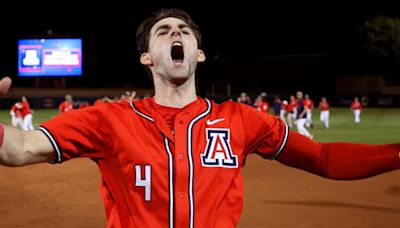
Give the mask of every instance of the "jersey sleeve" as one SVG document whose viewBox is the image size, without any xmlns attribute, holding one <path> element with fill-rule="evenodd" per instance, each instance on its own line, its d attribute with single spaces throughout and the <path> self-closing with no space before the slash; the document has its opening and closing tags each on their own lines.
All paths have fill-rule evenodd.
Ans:
<svg viewBox="0 0 400 228">
<path fill-rule="evenodd" d="M 72 110 L 73 111 L 63 113 L 41 124 L 39 128 L 48 138 L 54 148 L 56 155 L 55 163 L 60 163 L 66 160 L 78 157 L 101 158 L 107 156 L 108 151 L 110 151 L 110 132 L 107 117 L 107 105 L 99 105 L 84 109 Z"/>
<path fill-rule="evenodd" d="M 245 146 L 244 151 L 246 155 L 251 153 L 255 153 L 260 155 L 264 158 L 270 159 L 274 159 L 280 154 L 284 147 L 286 143 L 288 135 L 288 127 L 283 120 L 278 117 L 273 116 L 267 113 L 259 112 L 253 108 L 249 107 L 242 106 L 241 107 L 241 112 L 243 124 Z"/>
<path fill-rule="evenodd" d="M 361 179 L 398 169 L 400 168 L 399 150 L 400 148 L 400 143 L 374 145 L 357 143 L 341 142 L 323 143 L 317 142 L 295 132 L 290 132 L 287 144 L 284 150 L 276 160 L 286 165 L 306 171 L 326 178 L 338 180 L 354 180 Z"/>
</svg>

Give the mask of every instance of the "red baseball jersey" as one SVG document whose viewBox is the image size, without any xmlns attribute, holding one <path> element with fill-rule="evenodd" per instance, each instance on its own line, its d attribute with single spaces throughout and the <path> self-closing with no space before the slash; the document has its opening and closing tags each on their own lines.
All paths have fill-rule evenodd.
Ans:
<svg viewBox="0 0 400 228">
<path fill-rule="evenodd" d="M 22 106 L 21 113 L 24 118 L 27 115 L 32 113 L 30 107 L 29 103 L 27 101 L 23 101 L 21 102 Z"/>
<path fill-rule="evenodd" d="M 355 101 L 351 103 L 351 108 L 355 110 L 357 109 L 361 109 L 362 108 L 362 104 L 359 102 L 355 102 Z"/>
<path fill-rule="evenodd" d="M 304 99 L 303 102 L 304 107 L 308 109 L 310 109 L 314 108 L 314 102 L 310 99 Z"/>
<path fill-rule="evenodd" d="M 241 168 L 248 154 L 256 153 L 267 159 L 273 159 L 279 155 L 284 147 L 288 136 L 288 128 L 282 120 L 266 113 L 258 111 L 252 107 L 234 102 L 226 102 L 219 104 L 200 98 L 183 108 L 176 116 L 173 131 L 171 131 L 164 119 L 152 107 L 153 98 L 147 98 L 130 103 L 111 103 L 97 105 L 64 113 L 46 122 L 39 128 L 50 140 L 56 152 L 56 163 L 78 157 L 87 157 L 96 162 L 102 174 L 101 193 L 104 202 L 108 223 L 106 227 L 234 227 L 238 222 L 243 206 L 243 184 Z"/>
<path fill-rule="evenodd" d="M 22 112 L 21 114 L 22 105 L 20 105 L 21 107 L 16 107 L 18 106 L 16 102 L 15 104 L 12 105 L 11 110 L 10 110 L 13 114 L 14 115 L 19 118 L 23 117 L 22 116 Z"/>
<path fill-rule="evenodd" d="M 261 100 L 258 100 L 256 103 L 256 108 L 258 111 L 267 112 L 268 114 L 269 108 L 269 103 L 265 101 Z"/>
<path fill-rule="evenodd" d="M 292 99 L 291 98 L 290 103 L 293 107 L 293 108 L 297 108 L 298 106 L 298 101 L 296 99 Z"/>
<path fill-rule="evenodd" d="M 73 108 L 73 104 L 71 102 L 67 101 L 62 101 L 64 102 L 60 103 L 59 108 L 59 110 L 62 114 L 62 112 L 66 112 L 72 110 Z"/>
<path fill-rule="evenodd" d="M 321 101 L 319 104 L 319 108 L 321 111 L 325 111 L 329 110 L 329 106 L 330 107 L 328 102 L 324 101 L 326 102 Z"/>
<path fill-rule="evenodd" d="M 289 104 L 286 104 L 283 106 L 285 110 L 289 113 L 293 113 L 294 110 L 292 105 L 288 103 Z"/>
</svg>

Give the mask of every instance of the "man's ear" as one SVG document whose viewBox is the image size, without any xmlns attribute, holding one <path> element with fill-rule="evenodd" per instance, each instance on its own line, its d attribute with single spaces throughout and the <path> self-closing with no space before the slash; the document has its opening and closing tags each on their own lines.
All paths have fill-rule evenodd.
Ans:
<svg viewBox="0 0 400 228">
<path fill-rule="evenodd" d="M 151 65 L 152 63 L 150 56 L 151 55 L 147 52 L 145 52 L 141 54 L 140 58 L 140 62 L 144 65 Z"/>
<path fill-rule="evenodd" d="M 201 50 L 198 50 L 198 62 L 204 62 L 206 59 L 205 53 Z"/>
</svg>

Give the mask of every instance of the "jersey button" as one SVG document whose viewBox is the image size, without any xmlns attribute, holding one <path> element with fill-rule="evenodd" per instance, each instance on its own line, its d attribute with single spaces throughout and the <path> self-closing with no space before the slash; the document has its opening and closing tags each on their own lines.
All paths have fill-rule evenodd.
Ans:
<svg viewBox="0 0 400 228">
<path fill-rule="evenodd" d="M 179 193 L 178 191 L 178 196 L 179 198 L 183 198 L 184 196 L 184 192 L 180 191 Z"/>
<path fill-rule="evenodd" d="M 182 155 L 184 154 L 180 153 L 178 155 L 178 159 L 181 160 L 182 160 L 184 156 Z"/>
<path fill-rule="evenodd" d="M 180 119 L 179 124 L 181 124 L 182 126 L 183 122 L 182 119 L 181 121 Z"/>
</svg>

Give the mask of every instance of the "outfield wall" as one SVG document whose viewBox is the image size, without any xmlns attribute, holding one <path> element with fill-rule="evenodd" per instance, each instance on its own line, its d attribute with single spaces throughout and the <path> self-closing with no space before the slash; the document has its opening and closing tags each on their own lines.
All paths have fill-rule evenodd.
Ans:
<svg viewBox="0 0 400 228">
<path fill-rule="evenodd" d="M 6 109 L 10 108 L 12 104 L 19 100 L 22 96 L 26 96 L 31 104 L 31 108 L 57 108 L 59 104 L 63 101 L 66 94 L 71 94 L 74 101 L 86 101 L 91 104 L 98 98 L 106 96 L 113 98 L 118 96 L 126 91 L 136 91 L 138 97 L 143 97 L 152 96 L 154 93 L 152 89 L 134 88 L 85 88 L 59 88 L 55 89 L 45 88 L 20 87 L 16 88 L 12 87 L 8 93 L 2 98 L 0 98 L 0 109 Z M 355 91 L 341 91 L 343 94 L 327 97 L 332 106 L 341 107 L 349 106 L 355 96 L 361 97 L 365 95 L 368 99 L 368 107 L 400 107 L 400 93 L 396 94 L 392 94 L 387 91 L 373 94 L 368 94 L 358 93 Z M 203 95 L 200 90 L 200 96 L 207 97 L 216 101 L 217 102 L 221 102 L 230 98 L 236 99 L 239 94 L 234 94 L 230 97 L 226 96 L 225 91 L 220 90 L 216 90 L 215 93 L 207 93 Z M 287 99 L 291 94 L 284 93 L 278 94 L 268 93 L 268 97 L 267 101 L 272 105 L 272 102 L 275 95 L 279 96 L 282 100 Z M 321 97 L 311 93 L 310 96 L 314 101 L 315 105 L 317 106 Z M 258 93 L 251 93 L 251 89 L 245 91 L 254 99 Z"/>
<path fill-rule="evenodd" d="M 14 103 L 21 99 L 22 96 L 26 96 L 30 104 L 32 109 L 39 108 L 57 108 L 59 104 L 63 101 L 66 94 L 71 94 L 74 101 L 86 101 L 92 104 L 97 99 L 106 96 L 110 98 L 118 97 L 119 96 L 126 91 L 136 91 L 137 96 L 140 97 L 150 96 L 154 94 L 153 90 L 147 89 L 123 88 L 115 88 L 107 89 L 109 88 L 86 89 L 78 88 L 60 89 L 38 88 L 11 88 L 9 92 L 2 98 L 0 98 L 0 109 L 7 109 L 11 107 Z"/>
</svg>

